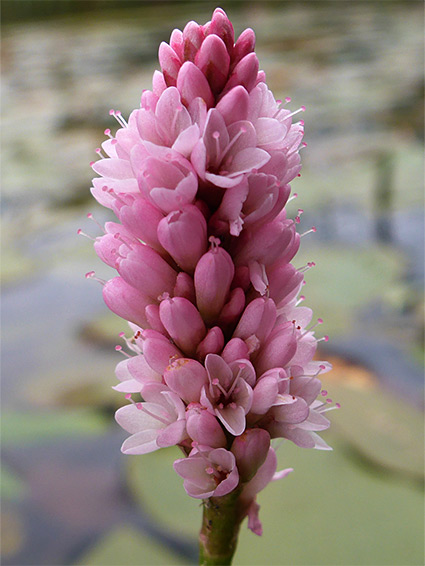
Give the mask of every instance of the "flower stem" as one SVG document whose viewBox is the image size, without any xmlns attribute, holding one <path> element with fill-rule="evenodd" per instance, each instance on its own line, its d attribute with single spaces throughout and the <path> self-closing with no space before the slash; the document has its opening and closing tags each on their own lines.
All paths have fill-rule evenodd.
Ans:
<svg viewBox="0 0 425 566">
<path fill-rule="evenodd" d="M 240 494 L 240 489 L 236 489 L 228 495 L 220 497 L 213 497 L 203 501 L 203 518 L 202 525 L 199 537 L 200 545 L 200 551 L 199 564 L 202 566 L 208 566 L 212 565 L 221 566 L 225 566 L 230 565 L 236 549 L 239 530 L 241 519 L 238 507 L 238 498 Z"/>
</svg>

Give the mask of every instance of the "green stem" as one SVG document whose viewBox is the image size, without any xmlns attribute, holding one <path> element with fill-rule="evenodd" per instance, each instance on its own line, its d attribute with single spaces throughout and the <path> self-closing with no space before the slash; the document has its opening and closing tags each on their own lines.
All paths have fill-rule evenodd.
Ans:
<svg viewBox="0 0 425 566">
<path fill-rule="evenodd" d="M 221 566 L 226 566 L 230 565 L 236 549 L 239 530 L 241 520 L 238 508 L 238 498 L 240 494 L 240 488 L 227 495 L 222 497 L 213 497 L 203 501 L 203 518 L 202 525 L 199 537 L 200 545 L 200 553 L 199 564 L 203 566 L 208 566 L 212 565 Z"/>
</svg>

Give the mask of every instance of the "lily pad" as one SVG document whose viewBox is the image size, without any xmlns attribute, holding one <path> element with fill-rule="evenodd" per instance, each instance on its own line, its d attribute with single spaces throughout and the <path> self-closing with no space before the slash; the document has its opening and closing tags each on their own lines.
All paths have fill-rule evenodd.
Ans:
<svg viewBox="0 0 425 566">
<path fill-rule="evenodd" d="M 40 442 L 50 438 L 54 438 L 64 436 L 80 436 L 100 434 L 104 432 L 108 427 L 108 423 L 107 419 L 94 412 L 86 410 L 63 410 L 59 412 L 53 411 L 40 413 L 22 412 L 11 412 L 2 414 L 2 441 L 3 447 L 11 446 L 16 444 L 23 445 L 36 442 Z"/>
<path fill-rule="evenodd" d="M 137 565 L 142 566 L 171 565 L 176 565 L 185 564 L 185 562 L 166 548 L 132 528 L 128 527 L 122 527 L 113 531 L 107 535 L 84 556 L 78 564 L 86 566 L 116 566 Z"/>
<path fill-rule="evenodd" d="M 138 457 L 130 457 L 127 466 L 127 479 L 130 489 L 138 501 L 146 510 L 151 515 L 174 534 L 197 537 L 202 515 L 201 501 L 188 497 L 183 487 L 183 481 L 173 470 L 173 461 L 184 456 L 178 449 L 173 447 Z"/>
<path fill-rule="evenodd" d="M 370 383 L 365 386 L 360 387 L 354 382 L 348 382 L 344 384 L 334 378 L 329 377 L 327 383 L 333 398 L 341 404 L 342 410 L 332 413 L 332 423 L 335 430 L 341 434 L 361 456 L 381 467 L 421 481 L 424 473 L 423 448 L 424 439 L 423 428 L 423 416 L 421 412 L 398 396 L 390 394 L 378 384 Z"/>
<path fill-rule="evenodd" d="M 0 479 L 1 495 L 2 499 L 6 499 L 15 501 L 20 500 L 25 496 L 27 492 L 27 488 L 24 482 L 14 473 L 6 466 L 2 465 L 0 472 Z"/>
<path fill-rule="evenodd" d="M 325 319 L 326 332 L 333 334 L 344 334 L 352 329 L 358 310 L 375 301 L 385 302 L 388 293 L 388 301 L 393 300 L 392 289 L 400 284 L 397 280 L 403 268 L 403 260 L 392 250 L 384 247 L 350 248 L 349 253 L 346 248 L 334 246 L 319 247 L 308 246 L 307 250 L 302 248 L 297 256 L 297 266 L 313 260 L 317 265 L 306 273 L 307 284 L 303 292 L 306 297 L 306 305 L 313 308 L 314 312 Z"/>
<path fill-rule="evenodd" d="M 301 449 L 287 441 L 278 451 L 280 467 L 294 467 L 295 471 L 286 479 L 269 485 L 259 496 L 264 533 L 260 540 L 247 529 L 245 521 L 241 528 L 241 537 L 234 562 L 235 566 L 267 564 L 272 565 L 385 565 L 416 565 L 422 563 L 423 507 L 422 492 L 417 485 L 395 475 L 377 474 L 370 467 L 350 458 L 347 453 L 347 443 L 334 432 L 325 435 L 327 440 L 334 448 L 333 453 Z M 172 461 L 180 454 L 171 448 L 148 455 L 132 458 L 129 463 L 128 480 L 137 498 L 154 517 L 175 533 L 190 533 L 196 537 L 201 521 L 201 510 L 197 501 L 190 498 L 184 493 L 181 481 L 172 468 Z"/>
</svg>

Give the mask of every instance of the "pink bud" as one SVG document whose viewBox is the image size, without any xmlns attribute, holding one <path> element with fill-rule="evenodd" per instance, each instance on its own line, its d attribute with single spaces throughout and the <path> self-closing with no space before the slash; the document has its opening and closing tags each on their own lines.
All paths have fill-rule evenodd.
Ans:
<svg viewBox="0 0 425 566">
<path fill-rule="evenodd" d="M 108 281 L 103 287 L 103 297 L 105 302 L 109 309 L 122 318 L 132 322 L 144 329 L 149 326 L 145 313 L 145 307 L 151 303 L 152 299 L 139 290 L 131 286 L 118 276 Z"/>
<path fill-rule="evenodd" d="M 199 404 L 192 404 L 188 406 L 186 413 L 186 430 L 191 439 L 197 443 L 215 448 L 225 447 L 227 442 L 226 437 L 216 417 Z"/>
<path fill-rule="evenodd" d="M 215 8 L 210 24 L 208 28 L 208 34 L 214 34 L 222 39 L 229 53 L 231 53 L 233 49 L 234 39 L 234 30 L 232 24 L 224 11 L 220 8 Z"/>
<path fill-rule="evenodd" d="M 241 84 L 249 93 L 256 84 L 259 65 L 258 59 L 255 53 L 250 53 L 242 58 L 233 70 L 223 90 L 224 95 L 234 87 Z"/>
<path fill-rule="evenodd" d="M 172 293 L 176 281 L 177 273 L 158 253 L 148 246 L 141 244 L 136 244 L 131 247 L 122 244 L 119 250 L 121 256 L 118 261 L 118 270 L 123 279 L 128 283 L 156 300 L 158 296 L 165 292 Z"/>
<path fill-rule="evenodd" d="M 179 348 L 185 353 L 190 356 L 194 355 L 198 345 L 205 336 L 206 330 L 204 323 L 199 312 L 193 304 L 185 298 L 180 297 L 176 297 L 172 299 L 166 299 L 161 302 L 159 309 L 159 313 L 161 321 L 170 336 Z"/>
<path fill-rule="evenodd" d="M 183 48 L 183 33 L 178 29 L 174 29 L 171 34 L 170 39 L 170 46 L 174 51 L 180 60 L 182 63 L 184 59 Z"/>
<path fill-rule="evenodd" d="M 156 70 L 153 75 L 152 82 L 152 89 L 155 95 L 159 97 L 162 93 L 167 88 L 167 84 L 165 82 L 164 78 L 163 73 L 160 72 Z"/>
<path fill-rule="evenodd" d="M 111 267 L 116 268 L 118 256 L 117 257 L 117 252 L 122 242 L 118 241 L 116 237 L 112 234 L 107 234 L 95 239 L 94 246 L 95 251 L 98 256 L 103 262 Z"/>
<path fill-rule="evenodd" d="M 200 343 L 197 348 L 196 354 L 199 359 L 203 360 L 207 354 L 212 353 L 218 354 L 223 348 L 224 344 L 224 336 L 222 331 L 220 327 L 216 326 L 210 329 L 209 329 L 207 334 L 203 340 Z"/>
<path fill-rule="evenodd" d="M 184 28 L 182 36 L 183 40 L 183 56 L 185 61 L 194 61 L 196 54 L 199 49 L 204 38 L 204 32 L 201 26 L 193 21 L 189 21 Z"/>
<path fill-rule="evenodd" d="M 258 375 L 260 375 L 270 368 L 277 367 L 284 367 L 289 362 L 296 352 L 297 346 L 296 336 L 293 323 L 290 320 L 275 327 L 271 334 L 267 338 L 265 343 L 262 347 L 254 363 Z"/>
<path fill-rule="evenodd" d="M 231 451 L 235 456 L 240 478 L 242 482 L 246 482 L 252 479 L 260 467 L 264 462 L 267 456 L 270 445 L 270 435 L 266 430 L 257 428 L 258 429 L 248 429 L 241 435 L 236 438 L 232 444 Z"/>
<path fill-rule="evenodd" d="M 157 331 L 148 329 L 143 331 L 142 335 L 143 341 L 143 354 L 150 367 L 158 373 L 162 375 L 172 359 L 183 357 L 182 353 L 164 336 Z"/>
<path fill-rule="evenodd" d="M 284 220 L 278 217 L 270 223 L 263 224 L 250 230 L 245 231 L 238 240 L 235 251 L 235 261 L 237 265 L 247 265 L 251 262 L 257 260 L 266 265 L 273 263 L 284 254 L 291 254 L 294 246 L 294 239 L 296 232 L 294 223 L 290 220 Z"/>
<path fill-rule="evenodd" d="M 216 106 L 217 110 L 221 113 L 227 126 L 237 121 L 247 119 L 249 104 L 249 96 L 246 90 L 243 86 L 239 85 L 233 88 L 222 97 Z"/>
<path fill-rule="evenodd" d="M 224 306 L 220 314 L 219 320 L 220 324 L 225 325 L 233 324 L 243 311 L 245 304 L 245 295 L 244 290 L 238 287 L 231 291 L 229 300 Z"/>
<path fill-rule="evenodd" d="M 199 209 L 193 205 L 188 205 L 180 210 L 173 211 L 159 222 L 157 231 L 159 240 L 161 244 L 170 254 L 182 270 L 192 274 L 201 256 L 205 253 L 207 246 L 207 227 L 205 218 Z"/>
<path fill-rule="evenodd" d="M 294 266 L 283 261 L 279 260 L 267 269 L 269 284 L 269 292 L 272 299 L 279 305 L 283 300 L 285 304 L 291 301 L 297 294 L 304 278 L 303 274 L 296 270 Z"/>
<path fill-rule="evenodd" d="M 208 35 L 202 44 L 195 58 L 195 63 L 199 69 L 203 72 L 207 79 L 213 93 L 220 92 L 227 80 L 230 63 L 230 56 L 223 41 L 216 35 Z"/>
<path fill-rule="evenodd" d="M 234 361 L 240 359 L 249 359 L 249 349 L 246 343 L 242 339 L 238 338 L 232 338 L 226 345 L 221 355 L 228 365 L 229 364 Z"/>
<path fill-rule="evenodd" d="M 181 66 L 181 62 L 179 58 L 173 49 L 166 43 L 162 42 L 160 45 L 158 54 L 160 66 L 167 86 L 175 86 L 177 78 L 178 73 Z"/>
<path fill-rule="evenodd" d="M 159 312 L 159 305 L 155 304 L 149 304 L 145 309 L 146 317 L 149 323 L 150 328 L 159 332 L 162 334 L 167 335 L 167 331 L 165 329 L 160 319 Z"/>
<path fill-rule="evenodd" d="M 187 403 L 199 403 L 202 387 L 208 384 L 208 378 L 204 366 L 195 360 L 187 358 L 179 358 L 171 363 L 165 370 L 164 375 L 164 380 L 170 389 L 176 393 Z"/>
<path fill-rule="evenodd" d="M 177 87 L 180 92 L 182 101 L 187 107 L 192 100 L 198 97 L 204 100 L 208 108 L 212 107 L 214 103 L 214 98 L 207 80 L 205 76 L 199 68 L 193 62 L 186 61 L 182 66 L 178 74 L 177 81 Z"/>
<path fill-rule="evenodd" d="M 233 67 L 244 57 L 250 53 L 254 51 L 255 45 L 255 33 L 251 28 L 247 28 L 241 33 L 234 46 L 233 53 L 232 62 Z"/>
<path fill-rule="evenodd" d="M 251 408 L 251 412 L 258 415 L 263 415 L 275 404 L 279 390 L 278 389 L 278 377 L 275 375 L 266 375 L 260 379 L 259 379 L 253 391 L 253 400 Z"/>
<path fill-rule="evenodd" d="M 177 276 L 176 282 L 173 295 L 183 297 L 187 299 L 194 304 L 196 299 L 195 296 L 195 291 L 193 278 L 185 272 L 179 272 Z"/>
<path fill-rule="evenodd" d="M 123 225 L 135 236 L 159 252 L 163 251 L 157 235 L 157 227 L 160 221 L 164 218 L 164 214 L 154 205 L 140 195 L 134 195 L 132 204 L 122 206 L 119 212 L 119 217 Z"/>
<path fill-rule="evenodd" d="M 227 299 L 234 273 L 234 265 L 231 256 L 222 248 L 214 245 L 212 249 L 202 256 L 196 267 L 194 277 L 197 306 L 204 320 L 208 323 L 215 321 L 218 317 Z"/>
<path fill-rule="evenodd" d="M 238 337 L 245 340 L 254 334 L 261 340 L 265 340 L 272 330 L 275 323 L 277 314 L 275 304 L 273 300 L 261 297 L 253 300 L 246 308 L 234 332 L 234 337 Z"/>
</svg>

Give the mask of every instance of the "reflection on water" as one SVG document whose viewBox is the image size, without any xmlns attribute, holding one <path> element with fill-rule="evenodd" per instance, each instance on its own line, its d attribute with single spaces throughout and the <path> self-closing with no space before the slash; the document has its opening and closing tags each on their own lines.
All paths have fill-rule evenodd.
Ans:
<svg viewBox="0 0 425 566">
<path fill-rule="evenodd" d="M 89 197 L 90 167 L 105 128 L 114 128 L 108 108 L 119 108 L 125 116 L 137 105 L 142 88 L 150 88 L 159 42 L 168 39 L 172 27 L 182 27 L 188 19 L 207 21 L 214 6 L 208 2 L 186 4 L 180 3 L 121 3 L 126 9 L 116 10 L 116 2 L 84 2 L 84 13 L 75 13 L 75 3 L 29 2 L 20 3 L 31 16 L 34 5 L 62 5 L 61 18 L 45 20 L 43 14 L 35 21 L 5 21 L 2 39 L 3 220 L 3 404 L 10 410 L 35 410 L 84 403 L 87 382 L 94 388 L 89 401 L 104 411 L 120 400 L 108 388 L 114 383 L 113 367 L 118 358 L 112 347 L 121 326 L 119 322 L 92 323 L 106 312 L 97 283 L 84 280 L 84 273 L 94 268 L 99 276 L 108 278 L 108 271 L 95 257 L 90 242 L 76 235 L 78 227 L 95 237 L 101 230 L 84 216 L 90 210 L 101 223 L 108 217 Z M 320 255 L 314 282 L 306 295 L 342 352 L 372 366 L 381 379 L 396 380 L 388 371 L 387 347 L 401 361 L 400 374 L 415 366 L 422 341 L 423 229 L 422 158 L 423 122 L 422 5 L 414 2 L 339 3 L 333 2 L 232 2 L 228 10 L 238 33 L 248 26 L 255 26 L 259 58 L 276 97 L 292 96 L 294 109 L 305 104 L 306 140 L 303 175 L 293 183 L 299 197 L 293 206 L 305 209 L 301 231 L 315 224 L 319 233 L 302 246 L 310 261 Z M 339 269 L 345 269 L 344 288 L 329 292 Z M 66 549 L 83 544 L 74 532 Z M 17 560 L 28 559 L 25 545 Z M 90 464 L 90 453 L 84 453 L 85 464 Z M 415 380 L 414 397 L 421 385 Z M 368 348 L 355 335 L 365 338 Z"/>
</svg>

